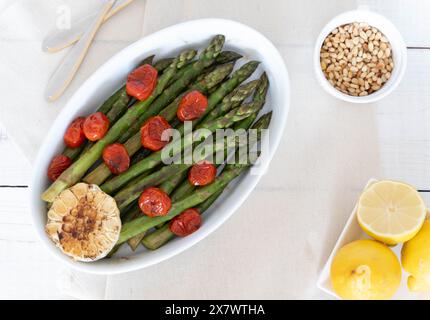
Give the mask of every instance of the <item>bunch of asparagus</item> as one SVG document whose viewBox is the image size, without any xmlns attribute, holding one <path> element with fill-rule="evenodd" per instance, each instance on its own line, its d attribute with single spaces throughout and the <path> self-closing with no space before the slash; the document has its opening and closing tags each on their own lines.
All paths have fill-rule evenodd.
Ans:
<svg viewBox="0 0 430 320">
<path fill-rule="evenodd" d="M 218 129 L 230 128 L 247 130 L 252 129 L 262 130 L 268 128 L 272 113 L 264 114 L 256 121 L 259 112 L 264 104 L 269 82 L 264 72 L 260 79 L 241 84 L 255 72 L 259 62 L 250 61 L 232 73 L 236 61 L 242 56 L 232 51 L 221 51 L 224 43 L 224 36 L 218 34 L 195 60 L 197 50 L 185 50 L 174 58 L 164 58 L 153 64 L 154 55 L 144 59 L 141 64 L 152 64 L 160 74 L 155 88 L 150 97 L 143 101 L 137 101 L 128 96 L 124 85 L 117 91 L 98 109 L 108 117 L 111 126 L 107 134 L 95 143 L 88 142 L 78 148 L 66 148 L 63 153 L 74 161 L 42 195 L 42 199 L 49 203 L 62 191 L 80 181 L 97 184 L 107 193 L 113 195 L 121 212 L 123 223 L 119 241 L 112 253 L 124 242 L 128 242 L 134 251 L 140 243 L 149 249 L 157 249 L 174 237 L 167 222 L 188 208 L 195 207 L 202 213 L 220 196 L 227 185 L 249 167 L 251 163 L 225 165 L 222 171 L 211 184 L 203 187 L 195 187 L 188 183 L 186 176 L 191 164 L 177 164 L 163 165 L 162 160 L 162 150 L 153 153 L 141 147 L 139 128 L 149 118 L 156 115 L 162 115 L 181 134 L 182 138 L 170 142 L 165 148 L 182 152 L 186 148 L 203 145 L 206 141 L 199 141 L 194 132 L 186 134 L 184 126 L 176 117 L 177 108 L 183 96 L 194 89 L 208 96 L 208 104 L 203 116 L 193 122 L 193 128 L 204 128 L 213 133 Z M 141 192 L 149 186 L 158 186 L 172 197 L 172 206 L 167 216 L 151 218 L 141 214 L 136 203 Z M 123 143 L 133 163 L 127 171 L 112 177 L 108 167 L 103 163 L 97 165 L 105 147 L 115 142 Z M 214 145 L 213 152 L 222 151 L 227 155 L 231 150 L 231 146 L 225 141 L 219 145 Z M 247 139 L 248 147 L 258 142 Z M 250 102 L 244 101 L 254 93 Z M 153 227 L 155 231 L 147 234 Z"/>
</svg>

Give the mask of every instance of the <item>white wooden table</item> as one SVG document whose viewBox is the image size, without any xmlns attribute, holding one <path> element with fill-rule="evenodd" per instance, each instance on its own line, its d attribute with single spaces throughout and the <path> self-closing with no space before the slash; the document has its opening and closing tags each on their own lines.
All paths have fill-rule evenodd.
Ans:
<svg viewBox="0 0 430 320">
<path fill-rule="evenodd" d="M 230 220 L 212 235 L 186 252 L 156 266 L 140 271 L 100 280 L 102 284 L 92 296 L 111 298 L 201 298 L 205 299 L 252 298 L 328 298 L 315 287 L 316 279 L 336 240 L 362 188 L 370 177 L 398 179 L 416 185 L 430 206 L 430 128 L 430 43 L 428 17 L 430 0 L 407 0 L 355 1 L 351 0 L 315 1 L 213 0 L 209 1 L 147 0 L 144 7 L 141 2 L 134 6 L 144 9 L 143 33 L 148 34 L 162 27 L 186 20 L 204 17 L 221 17 L 241 21 L 258 29 L 274 42 L 282 54 L 290 73 L 292 89 L 291 110 L 283 140 L 269 171 L 250 198 Z M 408 46 L 408 68 L 402 83 L 392 95 L 375 104 L 359 106 L 334 100 L 319 87 L 313 75 L 311 60 L 314 40 L 320 29 L 330 18 L 364 2 L 393 21 L 402 33 Z M 52 258 L 37 240 L 32 230 L 26 199 L 31 166 L 3 127 L 0 131 L 0 298 L 69 298 L 57 285 L 64 280 L 64 267 Z M 112 54 L 141 37 L 140 31 L 123 40 L 116 31 L 112 37 L 108 32 L 121 27 L 118 23 L 125 11 L 106 24 L 98 36 L 89 57 L 93 63 L 84 64 L 82 72 L 88 75 L 110 57 L 106 55 L 94 59 L 107 43 L 113 44 Z M 136 13 L 132 22 L 140 28 L 143 22 Z M 80 77 L 70 90 L 74 91 L 84 79 Z M 0 37 L 0 45 L 13 39 Z M 0 88 L 5 81 L 0 72 Z"/>
</svg>

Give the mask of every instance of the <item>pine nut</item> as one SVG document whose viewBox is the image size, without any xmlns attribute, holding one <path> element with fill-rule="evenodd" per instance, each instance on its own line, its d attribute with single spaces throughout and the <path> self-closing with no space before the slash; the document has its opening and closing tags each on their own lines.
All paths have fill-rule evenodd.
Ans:
<svg viewBox="0 0 430 320">
<path fill-rule="evenodd" d="M 343 93 L 355 96 L 366 96 L 378 90 L 390 79 L 394 65 L 391 46 L 386 37 L 377 29 L 363 22 L 354 22 L 334 29 L 325 39 L 321 48 L 320 55 L 320 60 L 321 68 L 325 76 L 332 85 Z"/>
</svg>

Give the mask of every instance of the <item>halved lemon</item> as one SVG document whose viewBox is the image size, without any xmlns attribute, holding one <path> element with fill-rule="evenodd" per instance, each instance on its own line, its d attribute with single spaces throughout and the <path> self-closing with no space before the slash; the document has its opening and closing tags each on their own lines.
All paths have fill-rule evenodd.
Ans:
<svg viewBox="0 0 430 320">
<path fill-rule="evenodd" d="M 423 200 L 415 188 L 407 184 L 394 181 L 383 180 L 375 183 L 368 187 L 362 194 L 359 199 L 357 211 L 357 216 L 359 224 L 366 233 L 373 238 L 389 245 L 393 245 L 407 241 L 414 237 L 423 225 L 426 215 L 426 207 Z"/>
</svg>

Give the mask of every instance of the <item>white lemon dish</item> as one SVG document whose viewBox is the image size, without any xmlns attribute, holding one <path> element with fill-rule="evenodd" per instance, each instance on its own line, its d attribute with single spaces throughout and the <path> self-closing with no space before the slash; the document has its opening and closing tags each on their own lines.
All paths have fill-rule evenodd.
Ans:
<svg viewBox="0 0 430 320">
<path fill-rule="evenodd" d="M 375 240 L 365 233 L 359 224 L 357 216 L 358 203 L 354 208 L 330 255 L 321 272 L 317 281 L 317 287 L 326 293 L 336 298 L 339 298 L 332 286 L 331 277 L 330 279 L 331 270 L 334 259 L 338 252 L 348 244 L 355 242 L 362 239 L 369 239 L 375 242 Z M 398 289 L 392 298 L 393 299 L 429 299 L 430 293 L 420 292 L 411 292 L 408 288 L 408 284 L 407 284 L 409 275 L 405 270 L 403 264 L 402 273 L 402 278 Z M 399 263 L 400 263 L 401 259 L 402 244 L 397 244 L 399 245 L 389 247 L 385 246 L 394 253 Z M 363 190 L 369 190 L 370 187 L 379 181 L 375 179 L 370 179 Z M 429 214 L 427 211 L 427 218 L 429 218 Z"/>
</svg>

